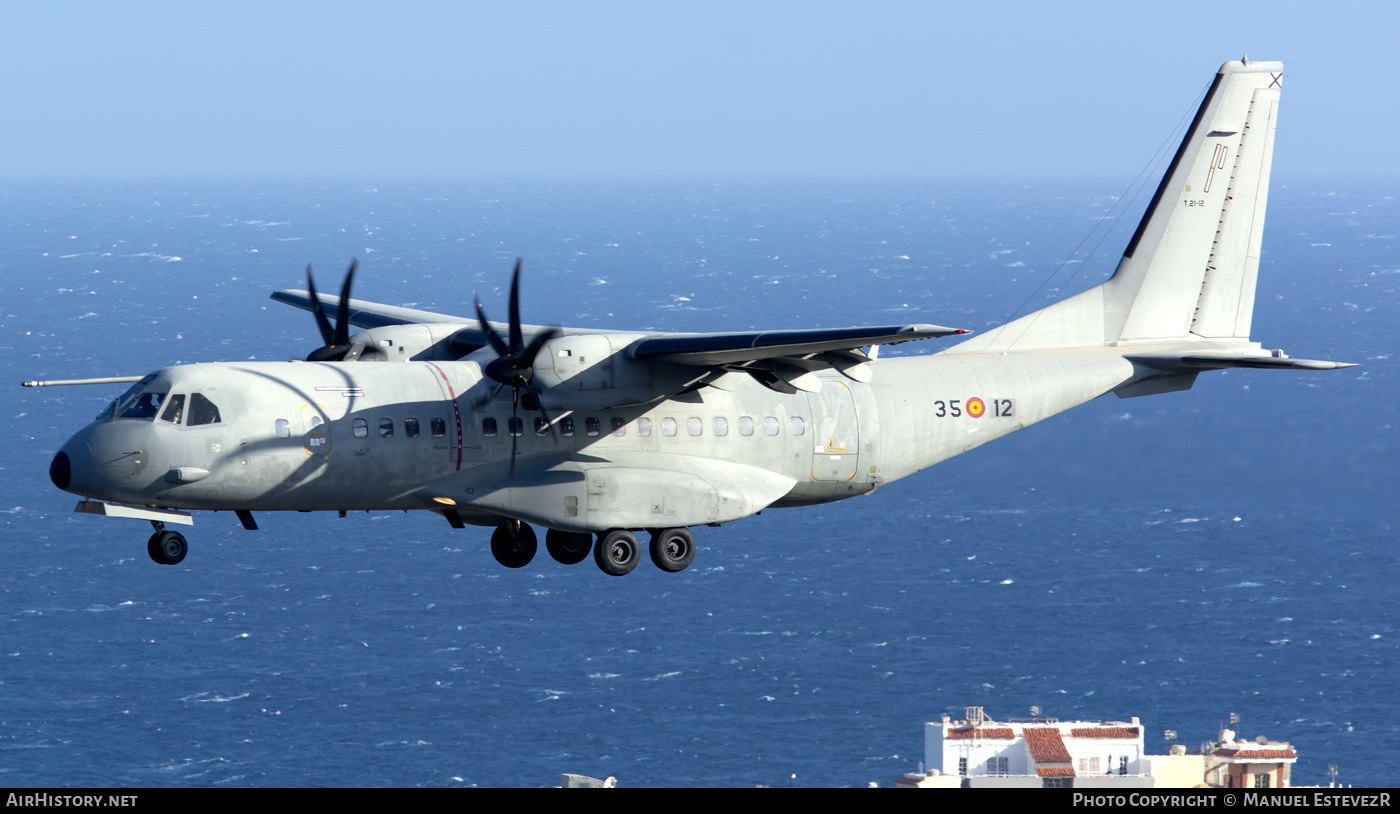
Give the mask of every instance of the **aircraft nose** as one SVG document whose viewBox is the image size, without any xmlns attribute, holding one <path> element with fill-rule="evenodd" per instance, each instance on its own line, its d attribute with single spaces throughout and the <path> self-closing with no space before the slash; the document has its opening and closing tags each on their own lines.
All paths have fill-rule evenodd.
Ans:
<svg viewBox="0 0 1400 814">
<path fill-rule="evenodd" d="M 59 489 L 66 490 L 71 482 L 72 470 L 71 462 L 67 452 L 59 451 L 55 456 L 50 466 L 49 473 L 51 480 Z"/>
</svg>

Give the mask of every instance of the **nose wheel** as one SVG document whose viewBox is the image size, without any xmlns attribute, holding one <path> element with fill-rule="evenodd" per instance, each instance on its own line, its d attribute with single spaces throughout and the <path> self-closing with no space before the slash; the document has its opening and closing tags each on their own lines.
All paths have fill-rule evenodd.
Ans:
<svg viewBox="0 0 1400 814">
<path fill-rule="evenodd" d="M 188 548 L 186 539 L 180 533 L 172 531 L 156 531 L 150 538 L 148 542 L 148 554 L 155 563 L 166 565 L 174 565 L 179 563 L 185 558 Z"/>
</svg>

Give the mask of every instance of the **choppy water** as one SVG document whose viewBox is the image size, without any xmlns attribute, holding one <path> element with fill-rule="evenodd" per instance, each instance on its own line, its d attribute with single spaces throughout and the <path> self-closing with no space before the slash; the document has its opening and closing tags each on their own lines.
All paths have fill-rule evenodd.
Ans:
<svg viewBox="0 0 1400 814">
<path fill-rule="evenodd" d="M 9 384 L 0 457 L 0 527 L 7 566 L 0 577 L 0 782 L 16 785 L 543 785 L 565 771 L 617 776 L 624 786 L 785 784 L 862 785 L 913 770 L 922 758 L 922 723 L 977 703 L 999 718 L 1025 716 L 1033 703 L 1060 719 L 1143 719 L 1153 751 L 1169 727 L 1194 748 L 1237 711 L 1242 735 L 1291 740 L 1301 752 L 1294 783 L 1325 783 L 1328 762 L 1354 785 L 1393 783 L 1389 757 L 1400 743 L 1396 554 L 1397 298 L 1397 180 L 1274 182 L 1254 337 L 1300 356 L 1367 363 L 1334 373 L 1229 372 L 1203 375 L 1193 391 L 1135 400 L 1103 399 L 862 498 L 827 507 L 777 512 L 701 533 L 696 565 L 676 576 L 645 566 L 623 580 L 541 558 L 516 573 L 491 560 L 485 530 L 452 531 L 439 517 L 264 515 L 255 534 L 226 514 L 199 517 L 184 564 L 160 568 L 145 557 L 146 524 L 78 515 L 44 475 L 55 449 L 121 388 L 18 389 L 21 379 L 136 374 L 177 362 L 301 357 L 319 343 L 309 315 L 268 301 L 271 289 L 297 286 L 309 260 L 330 285 L 352 255 L 362 260 L 357 297 L 466 315 L 475 291 L 502 313 L 512 258 L 525 257 L 525 320 L 584 326 L 723 331 L 917 321 L 984 329 L 1009 317 L 1107 209 L 1119 181 L 676 181 L 308 182 L 274 179 L 263 182 L 16 182 L 0 188 L 0 380 Z M 1068 286 L 1076 291 L 1109 273 L 1133 224 L 1125 221 Z"/>
</svg>

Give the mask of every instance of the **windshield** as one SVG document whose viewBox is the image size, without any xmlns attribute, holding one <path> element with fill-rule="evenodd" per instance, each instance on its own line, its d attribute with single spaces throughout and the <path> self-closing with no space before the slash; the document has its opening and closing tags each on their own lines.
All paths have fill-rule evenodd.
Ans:
<svg viewBox="0 0 1400 814">
<path fill-rule="evenodd" d="M 155 377 L 153 373 L 134 385 L 114 401 L 97 417 L 98 422 L 115 419 L 141 420 L 154 420 L 167 395 L 167 391 L 153 390 L 145 390 Z"/>
</svg>

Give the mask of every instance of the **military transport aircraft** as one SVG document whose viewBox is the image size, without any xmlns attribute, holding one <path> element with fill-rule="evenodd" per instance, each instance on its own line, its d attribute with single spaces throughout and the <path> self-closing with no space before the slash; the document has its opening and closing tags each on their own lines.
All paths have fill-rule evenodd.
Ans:
<svg viewBox="0 0 1400 814">
<path fill-rule="evenodd" d="M 28 384 L 135 382 L 57 453 L 49 470 L 54 485 L 84 497 L 76 511 L 151 521 L 148 553 L 157 563 L 176 564 L 187 554 L 186 539 L 168 525 L 193 523 L 189 510 L 235 511 L 245 528 L 256 529 L 255 511 L 426 510 L 452 524 L 494 527 L 491 552 L 506 567 L 524 567 L 536 553 L 538 525 L 553 559 L 574 565 L 590 555 L 608 575 L 629 574 L 643 556 L 637 531 L 650 532 L 649 556 L 663 571 L 681 571 L 696 555 L 691 527 L 728 523 L 768 508 L 814 505 L 860 495 L 1109 392 L 1124 399 L 1189 389 L 1201 371 L 1234 368 L 1325 370 L 1351 365 L 1292 358 L 1249 340 L 1283 65 L 1246 59 L 1221 66 L 1110 280 L 933 355 L 879 359 L 877 346 L 967 333 L 926 324 L 748 333 L 671 334 L 544 327 L 521 323 L 519 261 L 514 269 L 505 328 L 489 321 L 478 299 L 474 321 L 351 299 L 352 263 L 338 298 L 317 294 L 308 266 L 308 290 L 277 291 L 273 299 L 312 311 L 325 344 L 303 362 L 185 364 L 130 378 Z"/>
</svg>

